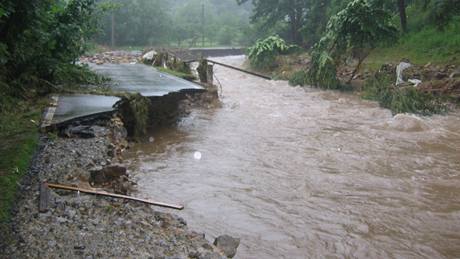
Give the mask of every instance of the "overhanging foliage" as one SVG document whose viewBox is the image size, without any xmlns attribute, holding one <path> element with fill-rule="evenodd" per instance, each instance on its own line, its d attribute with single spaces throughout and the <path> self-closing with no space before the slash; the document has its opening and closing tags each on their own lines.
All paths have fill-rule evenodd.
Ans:
<svg viewBox="0 0 460 259">
<path fill-rule="evenodd" d="M 391 22 L 391 17 L 389 13 L 379 8 L 372 6 L 365 0 L 354 0 L 347 5 L 347 7 L 334 16 L 329 21 L 324 35 L 318 43 L 314 47 L 312 51 L 312 60 L 310 68 L 308 72 L 308 79 L 310 84 L 326 88 L 339 88 L 339 83 L 336 76 L 336 68 L 349 56 L 355 57 L 359 59 L 358 67 L 371 50 L 383 42 L 396 38 L 397 33 L 397 29 Z"/>
<path fill-rule="evenodd" d="M 273 64 L 277 55 L 282 54 L 286 52 L 290 49 L 294 47 L 294 45 L 289 45 L 281 38 L 277 35 L 271 36 L 265 39 L 257 41 L 253 46 L 248 49 L 249 54 L 248 55 L 251 65 L 256 68 L 263 69 L 270 68 Z"/>
</svg>

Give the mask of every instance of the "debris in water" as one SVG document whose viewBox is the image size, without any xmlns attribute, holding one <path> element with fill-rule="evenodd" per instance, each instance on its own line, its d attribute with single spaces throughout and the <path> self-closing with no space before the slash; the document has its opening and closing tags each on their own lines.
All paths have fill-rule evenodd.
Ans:
<svg viewBox="0 0 460 259">
<path fill-rule="evenodd" d="M 153 143 L 154 141 L 154 137 L 150 137 L 149 140 L 150 143 Z"/>
<path fill-rule="evenodd" d="M 411 83 L 416 87 L 421 83 L 422 83 L 422 81 L 418 79 L 409 79 L 408 82 Z"/>
</svg>

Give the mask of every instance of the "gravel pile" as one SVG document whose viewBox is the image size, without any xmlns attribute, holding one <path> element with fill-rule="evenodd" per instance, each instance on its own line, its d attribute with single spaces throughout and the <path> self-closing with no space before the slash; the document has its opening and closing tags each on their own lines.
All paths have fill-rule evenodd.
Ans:
<svg viewBox="0 0 460 259">
<path fill-rule="evenodd" d="M 73 192 L 50 190 L 50 201 L 49 210 L 45 213 L 39 213 L 39 186 L 42 181 L 75 185 L 86 188 L 91 188 L 89 179 L 96 168 L 103 168 L 115 163 L 119 164 L 122 160 L 120 154 L 127 146 L 127 142 L 120 138 L 125 135 L 116 118 L 104 125 L 98 125 L 95 130 L 99 133 L 89 137 L 87 131 L 92 129 L 85 127 L 85 137 L 78 136 L 78 130 L 66 128 L 63 132 L 73 132 L 72 137 L 55 137 L 43 136 L 39 153 L 35 157 L 31 170 L 22 183 L 11 226 L 12 241 L 5 245 L 0 257 L 7 258 L 208 258 L 223 258 L 234 256 L 240 240 L 225 236 L 213 245 L 201 234 L 189 230 L 184 220 L 172 214 L 155 211 L 153 207 L 140 203 L 99 196 L 95 196 Z M 109 191 L 117 191 L 110 184 Z"/>
</svg>

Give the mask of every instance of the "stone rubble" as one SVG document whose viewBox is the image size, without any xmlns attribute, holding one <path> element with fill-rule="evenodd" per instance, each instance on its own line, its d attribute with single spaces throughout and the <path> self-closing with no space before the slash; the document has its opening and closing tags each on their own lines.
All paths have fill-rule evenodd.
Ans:
<svg viewBox="0 0 460 259">
<path fill-rule="evenodd" d="M 39 185 L 43 181 L 77 186 L 83 188 L 102 187 L 106 190 L 121 193 L 129 193 L 135 186 L 130 180 L 130 172 L 120 164 L 122 159 L 120 154 L 126 147 L 126 134 L 119 119 L 114 117 L 110 122 L 98 123 L 98 134 L 87 135 L 75 134 L 75 124 L 61 131 L 61 137 L 43 135 L 40 141 L 40 149 L 33 162 L 29 173 L 24 179 L 20 187 L 18 200 L 15 207 L 11 227 L 11 237 L 8 244 L 0 246 L 4 251 L 0 253 L 0 258 L 204 258 L 223 258 L 235 256 L 239 240 L 227 236 L 218 238 L 213 246 L 202 234 L 189 230 L 185 221 L 181 218 L 172 214 L 155 211 L 154 207 L 136 202 L 60 190 L 50 189 L 50 205 L 47 213 L 38 213 Z M 120 181 L 127 185 L 120 188 L 111 183 Z"/>
<path fill-rule="evenodd" d="M 117 64 L 128 63 L 139 63 L 142 58 L 142 51 L 106 51 L 108 52 L 99 53 L 92 55 L 86 55 L 81 57 L 80 60 L 81 63 L 91 63 L 95 64 L 100 65 L 107 63 Z"/>
</svg>

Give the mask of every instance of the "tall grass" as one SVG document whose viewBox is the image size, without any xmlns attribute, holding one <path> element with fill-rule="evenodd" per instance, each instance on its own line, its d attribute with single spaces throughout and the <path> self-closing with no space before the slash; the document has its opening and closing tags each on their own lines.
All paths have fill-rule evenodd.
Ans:
<svg viewBox="0 0 460 259">
<path fill-rule="evenodd" d="M 419 30 L 414 29 L 401 37 L 399 41 L 393 46 L 385 48 L 379 48 L 373 51 L 366 61 L 365 66 L 370 69 L 375 70 L 385 63 L 397 63 L 403 58 L 408 58 L 413 64 L 423 65 L 428 63 L 437 64 L 444 64 L 449 63 L 456 64 L 460 64 L 460 17 L 456 17 L 444 30 L 438 30 L 435 26 L 431 25 L 425 26 Z"/>
<path fill-rule="evenodd" d="M 13 110 L 0 112 L 0 206 L 0 231 L 3 235 L 7 234 L 6 227 L 11 215 L 11 208 L 16 196 L 16 190 L 21 179 L 28 169 L 30 161 L 36 149 L 38 142 L 38 131 L 36 123 L 40 120 L 42 104 L 33 104 L 22 101 L 17 101 L 17 107 Z"/>
</svg>

